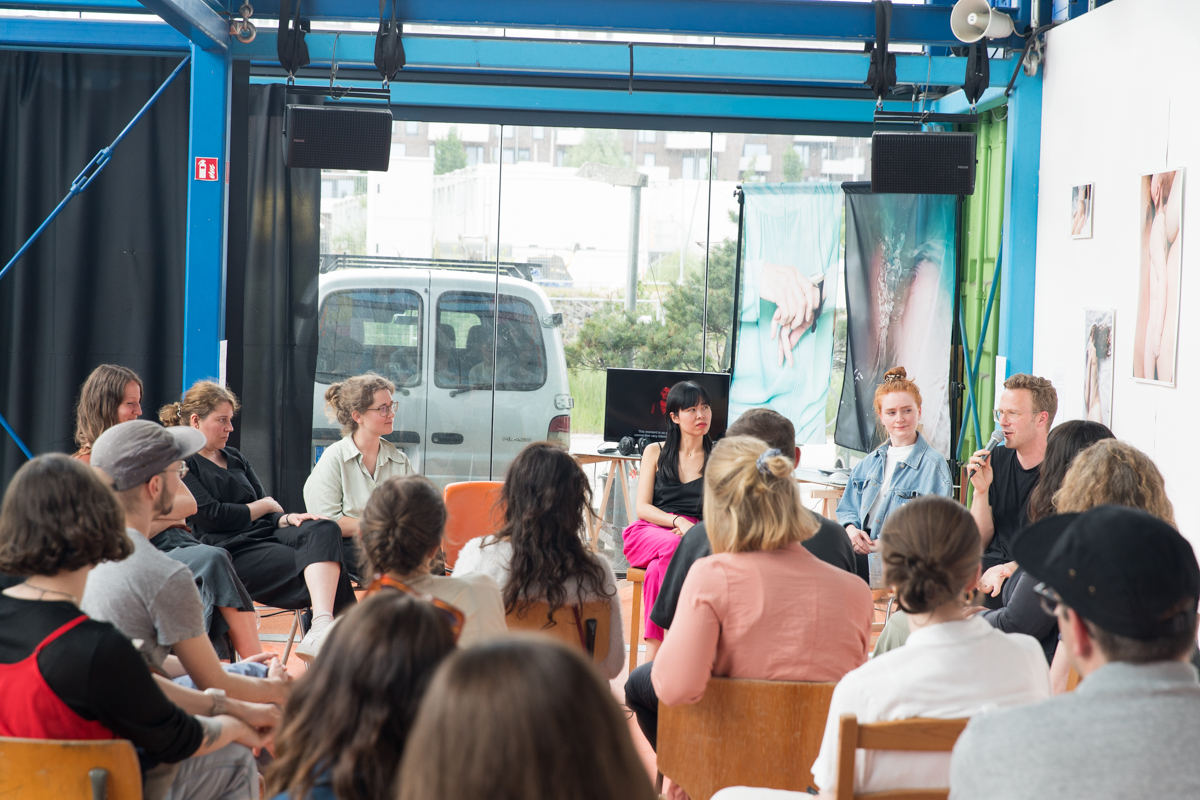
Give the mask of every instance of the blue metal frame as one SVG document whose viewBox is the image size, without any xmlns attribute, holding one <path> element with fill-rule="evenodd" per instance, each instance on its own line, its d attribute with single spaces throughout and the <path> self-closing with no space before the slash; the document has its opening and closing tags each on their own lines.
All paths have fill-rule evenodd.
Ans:
<svg viewBox="0 0 1200 800">
<path fill-rule="evenodd" d="M 221 16 L 202 0 L 141 0 L 141 4 L 149 11 L 162 19 L 172 27 L 186 36 L 195 44 L 205 49 L 223 53 L 228 50 L 230 40 L 229 31 L 229 22 Z"/>
<path fill-rule="evenodd" d="M 230 89 L 232 61 L 228 53 L 214 53 L 192 45 L 190 135 L 189 139 L 187 225 L 183 359 L 183 389 L 190 387 L 195 381 L 219 376 L 220 342 L 223 338 L 224 283 L 226 248 L 226 230 L 224 219 L 227 202 L 227 168 Z M 198 157 L 219 158 L 217 181 L 197 181 L 195 165 Z"/>
<path fill-rule="evenodd" d="M 159 21 L 110 21 L 55 19 L 0 18 L 0 48 L 6 49 L 120 53 L 147 55 L 181 52 L 190 53 L 190 42 L 187 37 Z"/>
<path fill-rule="evenodd" d="M 1033 357 L 1037 225 L 1043 81 L 1040 70 L 1034 77 L 1020 75 L 1008 103 L 1003 246 L 1004 258 L 1000 309 L 999 354 L 1007 359 L 1009 374 L 1033 372 Z"/>
</svg>

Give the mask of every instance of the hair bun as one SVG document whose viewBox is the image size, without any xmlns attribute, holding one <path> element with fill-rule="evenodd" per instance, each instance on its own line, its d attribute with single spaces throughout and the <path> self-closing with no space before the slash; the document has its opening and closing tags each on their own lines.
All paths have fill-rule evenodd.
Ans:
<svg viewBox="0 0 1200 800">
<path fill-rule="evenodd" d="M 886 372 L 884 378 L 884 382 L 903 381 L 907 379 L 906 369 L 901 366 L 890 369 Z"/>
</svg>

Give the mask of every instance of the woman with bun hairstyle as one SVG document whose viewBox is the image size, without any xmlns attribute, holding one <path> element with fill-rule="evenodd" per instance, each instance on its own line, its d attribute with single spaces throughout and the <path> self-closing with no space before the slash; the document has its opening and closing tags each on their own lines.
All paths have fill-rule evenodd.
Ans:
<svg viewBox="0 0 1200 800">
<path fill-rule="evenodd" d="M 874 610 L 870 590 L 858 577 L 819 560 L 800 544 L 819 530 L 816 520 L 802 509 L 798 488 L 793 478 L 794 459 L 755 437 L 737 436 L 724 438 L 713 449 L 706 475 L 703 516 L 714 555 L 695 561 L 684 582 L 672 626 L 650 670 L 655 697 L 626 698 L 651 744 L 656 745 L 658 700 L 669 706 L 699 703 L 711 677 L 804 681 L 836 681 L 866 660 Z"/>
<path fill-rule="evenodd" d="M 920 432 L 922 395 L 915 383 L 908 379 L 904 366 L 888 370 L 875 393 L 874 407 L 881 426 L 888 438 L 854 467 L 836 511 L 837 519 L 846 529 L 856 554 L 857 571 L 862 578 L 869 581 L 868 554 L 878 549 L 877 539 L 889 514 L 912 499 L 927 495 L 952 496 L 953 485 L 947 461 L 930 446 Z"/>
<path fill-rule="evenodd" d="M 326 449 L 305 483 L 304 498 L 307 510 L 336 521 L 353 558 L 347 560 L 353 574 L 359 560 L 354 539 L 367 502 L 375 488 L 390 478 L 414 474 L 415 470 L 406 455 L 392 443 L 383 438 L 392 432 L 397 409 L 393 396 L 395 384 L 376 373 L 365 373 L 331 385 L 325 395 L 327 413 L 340 424 L 343 438 Z M 354 573 L 355 579 L 364 577 Z"/>
<path fill-rule="evenodd" d="M 252 599 L 236 573 L 228 553 L 219 548 L 203 544 L 193 536 L 185 520 L 197 511 L 196 501 L 185 484 L 181 483 L 173 505 L 166 515 L 155 518 L 147 535 L 153 545 L 173 559 L 186 565 L 192 571 L 204 605 L 205 627 L 218 655 L 223 658 L 233 658 L 231 648 L 244 659 L 262 653 Z M 115 425 L 138 419 L 142 413 L 143 382 L 133 370 L 119 365 L 101 364 L 94 369 L 82 386 L 76 410 L 75 438 L 78 448 L 73 457 L 90 465 L 92 443 L 104 432 Z"/>
<path fill-rule="evenodd" d="M 646 571 L 643 587 L 643 628 L 647 649 L 647 661 L 654 659 L 666 632 L 649 617 L 662 583 L 663 577 L 682 536 L 703 517 L 703 500 L 705 468 L 713 445 L 710 434 L 712 414 L 710 398 L 703 387 L 692 381 L 682 381 L 672 386 L 665 399 L 667 433 L 664 442 L 649 445 L 642 453 L 636 500 L 637 520 L 623 531 L 623 552 L 630 565 Z"/>
<path fill-rule="evenodd" d="M 934 496 L 915 499 L 890 515 L 879 538 L 885 581 L 896 593 L 898 605 L 907 612 L 912 631 L 906 646 L 877 656 L 844 676 L 834 690 L 820 751 L 811 771 L 822 798 L 833 799 L 838 791 L 839 724 L 842 714 L 855 714 L 860 724 L 920 717 L 963 718 L 995 708 L 1039 702 L 1050 697 L 1049 672 L 1038 641 L 1024 634 L 1004 634 L 976 616 L 964 617 L 964 602 L 980 576 L 982 547 L 978 529 L 969 511 L 955 500 Z M 900 789 L 943 788 L 949 785 L 950 753 L 857 751 L 853 792 L 857 794 Z M 746 800 L 792 796 L 799 799 L 810 795 L 739 788 L 720 791 L 713 800 Z"/>
<path fill-rule="evenodd" d="M 188 471 L 183 479 L 194 496 L 199 510 L 188 519 L 201 542 L 228 550 L 237 573 L 254 601 L 284 609 L 312 608 L 312 624 L 295 652 L 302 661 L 312 661 L 334 614 L 356 600 L 343 566 L 342 536 L 336 524 L 313 513 L 288 513 L 265 492 L 252 466 L 238 450 L 226 445 L 240 404 L 231 391 L 211 381 L 198 381 L 185 394 L 182 401 L 161 407 L 158 418 L 166 426 L 189 425 L 205 435 L 207 442 L 199 452 L 184 460 Z"/>
<path fill-rule="evenodd" d="M 504 605 L 498 584 L 492 577 L 481 573 L 454 577 L 431 574 L 431 566 L 441 547 L 447 512 L 440 491 L 423 475 L 387 478 L 372 494 L 364 510 L 359 534 L 364 560 L 364 571 L 373 580 L 382 579 L 385 584 L 396 585 L 420 596 L 429 595 L 460 610 L 465 617 L 458 644 L 466 646 L 507 632 Z"/>
</svg>

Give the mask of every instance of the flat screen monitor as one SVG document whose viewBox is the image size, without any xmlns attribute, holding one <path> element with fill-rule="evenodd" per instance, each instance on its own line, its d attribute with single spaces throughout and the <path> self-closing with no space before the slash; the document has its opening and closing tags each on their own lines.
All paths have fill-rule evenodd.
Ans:
<svg viewBox="0 0 1200 800">
<path fill-rule="evenodd" d="M 714 441 L 723 438 L 728 424 L 728 404 L 730 376 L 723 373 L 700 373 L 681 371 L 647 370 L 608 368 L 607 372 L 604 435 L 606 441 L 617 442 L 626 435 L 635 438 L 644 437 L 653 441 L 665 439 L 667 429 L 666 398 L 671 387 L 682 381 L 694 381 L 705 389 L 711 399 L 712 415 L 710 434 Z"/>
</svg>

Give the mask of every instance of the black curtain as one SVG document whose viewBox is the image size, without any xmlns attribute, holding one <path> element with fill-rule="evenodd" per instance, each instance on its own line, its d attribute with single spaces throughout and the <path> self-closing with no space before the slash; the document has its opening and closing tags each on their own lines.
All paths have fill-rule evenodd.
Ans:
<svg viewBox="0 0 1200 800">
<path fill-rule="evenodd" d="M 80 386 L 94 366 L 108 361 L 135 369 L 146 383 L 142 407 L 151 419 L 159 405 L 178 396 L 181 386 L 189 107 L 189 76 L 186 68 L 120 145 L 102 174 L 64 211 L 0 283 L 0 410 L 35 454 L 52 451 L 73 452 L 74 407 Z M 64 196 L 76 175 L 102 147 L 107 146 L 179 63 L 180 57 L 162 58 L 0 51 L 0 268 Z M 26 459 L 7 434 L 0 430 L 0 486 L 4 486 Z"/>
<path fill-rule="evenodd" d="M 320 170 L 287 168 L 284 159 L 283 121 L 285 106 L 284 85 L 248 86 L 246 179 L 248 216 L 246 226 L 244 292 L 242 299 L 241 434 L 240 447 L 257 471 L 266 491 L 290 511 L 303 510 L 303 484 L 310 471 L 314 383 L 318 341 L 317 314 L 320 225 Z M 233 294 L 237 288 L 231 285 L 229 309 L 234 308 Z"/>
</svg>

